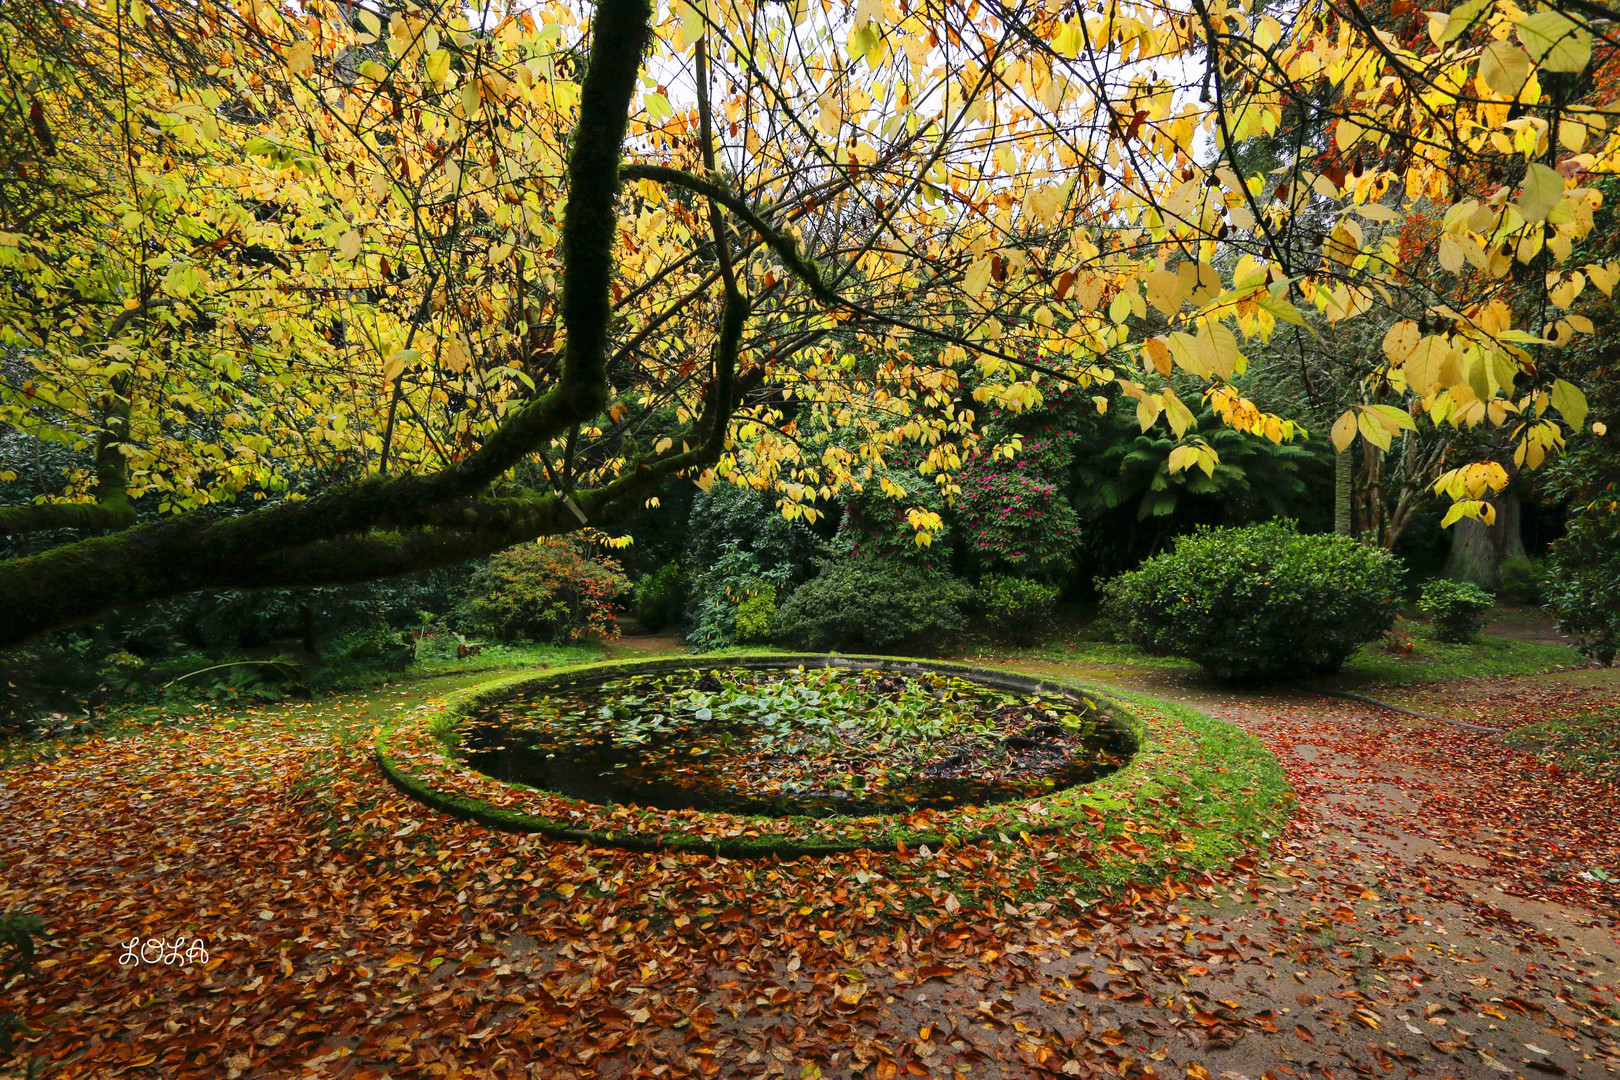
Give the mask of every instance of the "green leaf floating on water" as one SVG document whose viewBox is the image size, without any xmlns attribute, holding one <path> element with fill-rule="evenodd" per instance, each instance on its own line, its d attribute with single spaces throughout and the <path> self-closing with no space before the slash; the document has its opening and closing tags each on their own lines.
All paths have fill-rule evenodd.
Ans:
<svg viewBox="0 0 1620 1080">
<path fill-rule="evenodd" d="M 470 764 L 496 776 L 602 803 L 718 809 L 765 814 L 861 814 L 1026 798 L 1094 778 L 1116 767 L 1125 753 L 1093 702 L 1056 695 L 1020 695 L 936 672 L 905 676 L 876 670 L 683 671 L 633 677 L 535 699 L 502 703 L 473 719 L 462 747 Z"/>
</svg>

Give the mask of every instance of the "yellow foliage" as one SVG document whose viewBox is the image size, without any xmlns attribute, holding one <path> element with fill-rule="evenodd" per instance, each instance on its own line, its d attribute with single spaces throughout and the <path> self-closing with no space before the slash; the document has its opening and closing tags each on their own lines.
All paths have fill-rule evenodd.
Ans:
<svg viewBox="0 0 1620 1080">
<path fill-rule="evenodd" d="M 1370 317 L 1422 281 L 1446 284 L 1429 326 L 1398 320 L 1382 337 L 1389 405 L 1357 409 L 1334 425 L 1333 444 L 1387 446 L 1419 410 L 1441 424 L 1509 424 L 1539 399 L 1579 430 L 1586 406 L 1576 387 L 1544 380 L 1532 358 L 1592 330 L 1577 308 L 1620 283 L 1620 264 L 1561 265 L 1592 226 L 1598 195 L 1583 178 L 1620 162 L 1620 131 L 1607 101 L 1551 99 L 1543 75 L 1579 73 L 1591 63 L 1593 33 L 1577 16 L 1484 0 L 1430 18 L 1427 35 L 1379 40 L 1320 0 L 1292 9 L 1288 26 L 1238 5 L 1125 0 L 1093 13 L 1062 5 L 861 5 L 840 34 L 805 35 L 806 5 L 666 4 L 630 108 L 623 157 L 636 172 L 619 199 L 607 356 L 614 394 L 599 421 L 533 450 L 522 482 L 590 489 L 651 456 L 691 452 L 713 388 L 726 275 L 751 301 L 739 353 L 736 400 L 719 460 L 688 471 L 704 487 L 718 477 L 777 493 L 796 516 L 854 484 L 897 445 L 915 444 L 944 489 L 979 440 L 984 404 L 1025 412 L 1060 385 L 1103 390 L 1123 363 L 1157 383 L 1179 371 L 1199 378 L 1222 423 L 1276 442 L 1302 434 L 1230 389 L 1248 363 L 1242 347 L 1317 312 L 1332 325 Z M 74 22 L 72 50 L 25 38 L 4 54 L 12 84 L 32 87 L 3 113 L 13 170 L 40 183 L 0 203 L 0 338 L 29 372 L 0 382 L 0 420 L 43 437 L 87 447 L 107 432 L 112 406 L 127 401 L 129 493 L 176 512 L 289 492 L 313 478 L 444 470 L 476 450 L 528 403 L 558 388 L 565 344 L 563 211 L 590 30 L 566 4 L 543 3 L 477 25 L 443 0 L 407 0 L 382 19 L 335 4 L 195 6 L 161 29 L 123 0 Z M 1249 172 L 1234 147 L 1273 134 L 1307 100 L 1337 149 Z M 1540 258 L 1557 321 L 1539 328 L 1504 300 L 1514 264 Z M 1187 433 L 1193 414 L 1171 388 L 1122 383 L 1141 424 Z M 1533 467 L 1562 444 L 1562 429 L 1542 418 L 1514 429 L 1516 461 Z M 1390 238 L 1430 204 L 1450 207 L 1417 265 Z M 1500 484 L 1490 467 L 1465 464 L 1436 486 L 1466 505 Z M 682 192 L 648 166 L 716 180 L 735 202 Z M 1340 211 L 1306 255 L 1291 232 L 1327 205 Z M 1213 469 L 1213 451 L 1196 441 L 1179 446 L 1171 468 Z M 688 76 L 701 46 L 714 99 L 706 117 Z M 711 206 L 726 226 L 733 269 L 714 262 Z M 86 497 L 93 479 L 84 470 L 52 496 Z"/>
</svg>

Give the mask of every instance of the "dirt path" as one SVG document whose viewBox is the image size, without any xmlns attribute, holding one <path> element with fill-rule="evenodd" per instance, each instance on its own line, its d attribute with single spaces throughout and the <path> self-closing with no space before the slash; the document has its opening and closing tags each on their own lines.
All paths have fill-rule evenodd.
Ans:
<svg viewBox="0 0 1620 1080">
<path fill-rule="evenodd" d="M 36 975 L 0 987 L 0 1004 L 31 1024 L 25 1052 L 54 1062 L 58 1078 L 443 1080 L 787 1077 L 791 1080 L 1100 1076 L 1294 1080 L 1299 1077 L 1609 1077 L 1620 1073 L 1620 893 L 1591 871 L 1620 868 L 1620 792 L 1537 767 L 1481 734 L 1321 697 L 1227 695 L 1181 679 L 1137 677 L 1138 686 L 1253 730 L 1281 759 L 1299 797 L 1298 811 L 1270 854 L 1179 890 L 1125 888 L 1078 914 L 1060 887 L 1042 894 L 1043 866 L 1067 855 L 1043 841 L 940 851 L 878 852 L 778 863 L 600 850 L 481 829 L 426 812 L 381 780 L 364 747 L 378 710 L 414 705 L 428 688 L 401 690 L 395 700 L 335 699 L 84 746 L 58 762 L 0 775 L 0 909 L 28 903 L 53 927 Z M 1504 724 L 1618 695 L 1612 680 L 1544 680 L 1470 682 L 1450 695 Z M 124 941 L 185 933 L 207 939 L 209 964 L 120 965 Z M 951 908 L 953 877 L 999 889 L 985 908 Z M 335 777 L 329 799 L 299 794 L 313 774 Z M 333 744 L 343 719 L 359 740 Z"/>
<path fill-rule="evenodd" d="M 679 635 L 659 634 L 639 634 L 623 636 L 606 644 L 606 652 L 609 659 L 635 659 L 645 656 L 654 656 L 684 653 L 687 649 L 684 638 Z"/>
<path fill-rule="evenodd" d="M 1476 1076 L 1542 1075 L 1607 1076 L 1620 1072 L 1620 887 L 1589 878 L 1620 866 L 1620 792 L 1535 769 L 1486 736 L 1402 717 L 1364 705 L 1308 695 L 1266 696 L 1225 693 L 1180 677 L 1138 677 L 1135 686 L 1239 725 L 1261 737 L 1283 764 L 1301 801 L 1271 870 L 1233 881 L 1218 900 L 1172 908 L 1167 916 L 1115 934 L 1113 962 L 1090 949 L 1043 968 L 1043 979 L 1075 978 L 1104 1001 L 1116 985 L 1109 978 L 1127 952 L 1172 954 L 1189 930 L 1212 958 L 1194 978 L 1153 968 L 1129 984 L 1155 1001 L 1121 1014 L 1121 1029 L 1156 1037 L 1174 1076 L 1202 1065 L 1215 1075 L 1311 1074 L 1346 1068 L 1371 1075 Z M 1500 721 L 1536 719 L 1537 688 L 1552 685 L 1565 698 L 1569 684 L 1505 679 L 1469 685 L 1463 696 Z M 1615 699 L 1613 681 L 1576 692 L 1599 701 Z M 1164 1032 L 1167 1000 L 1177 1035 Z M 1050 1007 L 1036 1013 L 1062 1027 Z"/>
</svg>

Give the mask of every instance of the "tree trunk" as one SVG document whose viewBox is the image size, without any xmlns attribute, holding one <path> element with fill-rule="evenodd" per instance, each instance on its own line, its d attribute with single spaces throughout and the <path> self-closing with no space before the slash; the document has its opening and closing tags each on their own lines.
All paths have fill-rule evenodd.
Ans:
<svg viewBox="0 0 1620 1080">
<path fill-rule="evenodd" d="M 1515 495 L 1505 493 L 1488 500 L 1496 509 L 1496 522 L 1489 526 L 1474 518 L 1463 518 L 1451 527 L 1452 546 L 1444 571 L 1445 576 L 1455 580 L 1468 581 L 1487 589 L 1494 589 L 1498 583 L 1500 566 L 1506 559 L 1525 556 L 1520 528 L 1521 522 L 1520 503 Z"/>
<path fill-rule="evenodd" d="M 1344 536 L 1354 536 L 1352 510 L 1353 466 L 1351 454 L 1347 451 L 1336 453 L 1335 465 L 1334 518 L 1336 534 Z"/>
<path fill-rule="evenodd" d="M 0 649 L 49 629 L 103 614 L 120 605 L 141 603 L 212 586 L 256 588 L 296 584 L 340 584 L 406 573 L 497 551 L 523 540 L 565 532 L 623 510 L 668 476 L 719 460 L 734 395 L 731 371 L 717 371 L 712 403 L 670 449 L 641 462 L 598 488 L 499 498 L 486 494 L 490 485 L 560 433 L 597 415 L 608 404 L 607 354 L 622 145 L 642 60 L 651 32 L 652 0 L 602 0 L 597 8 L 568 165 L 569 182 L 562 242 L 562 323 L 568 334 L 557 383 L 507 416 L 478 449 L 435 473 L 392 478 L 376 476 L 299 501 L 289 500 L 232 518 L 192 513 L 0 562 Z M 126 400 L 115 394 L 108 412 L 104 484 L 122 480 L 119 444 L 127 437 Z M 719 347 L 734 364 L 747 305 L 727 304 Z M 29 531 L 51 506 L 0 510 L 0 531 Z M 69 523 L 51 517 L 47 526 L 123 527 L 90 514 L 106 514 L 106 505 L 61 507 L 81 515 Z"/>
</svg>

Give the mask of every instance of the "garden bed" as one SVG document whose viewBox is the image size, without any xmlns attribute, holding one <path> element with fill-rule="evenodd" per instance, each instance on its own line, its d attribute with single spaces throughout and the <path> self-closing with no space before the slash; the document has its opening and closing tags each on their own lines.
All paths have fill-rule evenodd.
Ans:
<svg viewBox="0 0 1620 1080">
<path fill-rule="evenodd" d="M 589 665 L 493 682 L 415 710 L 377 737 L 377 759 L 397 786 L 434 807 L 497 827 L 632 849 L 685 849 L 725 855 L 805 855 L 865 848 L 975 841 L 1104 822 L 1122 807 L 1155 805 L 1168 815 L 1184 808 L 1162 796 L 1189 775 L 1233 775 L 1242 782 L 1222 796 L 1251 804 L 1210 824 L 1223 834 L 1181 848 L 1229 849 L 1253 839 L 1236 835 L 1278 818 L 1285 790 L 1275 763 L 1257 742 L 1223 725 L 1148 698 L 953 664 L 886 658 L 815 655 L 759 655 L 720 660 L 687 658 Z M 697 791 L 678 784 L 638 803 L 597 801 L 489 775 L 474 764 L 500 773 L 496 759 L 520 745 L 532 758 L 572 744 L 594 731 L 603 742 L 610 731 L 664 754 L 640 781 L 694 765 L 673 747 L 719 748 L 735 806 L 710 809 L 701 767 L 690 769 Z M 777 724 L 780 741 L 736 740 L 736 724 L 759 727 L 761 718 L 806 691 L 835 699 L 831 721 Z M 919 779 L 970 780 L 996 788 L 997 802 L 978 792 L 913 809 L 906 805 L 907 783 Z M 869 714 L 881 708 L 933 734 L 896 737 L 868 714 L 856 723 L 849 709 Z M 781 798 L 784 789 L 814 776 L 824 798 Z M 1202 760 L 1212 748 L 1244 758 L 1239 770 Z M 1165 823 L 1169 829 L 1202 828 L 1195 812 Z M 591 780 L 557 783 L 546 785 L 591 791 Z M 734 714 L 713 725 L 714 705 Z M 616 700 L 623 715 L 600 714 Z M 687 739 L 705 709 L 698 739 Z M 837 752 L 815 749 L 842 742 Z"/>
</svg>

